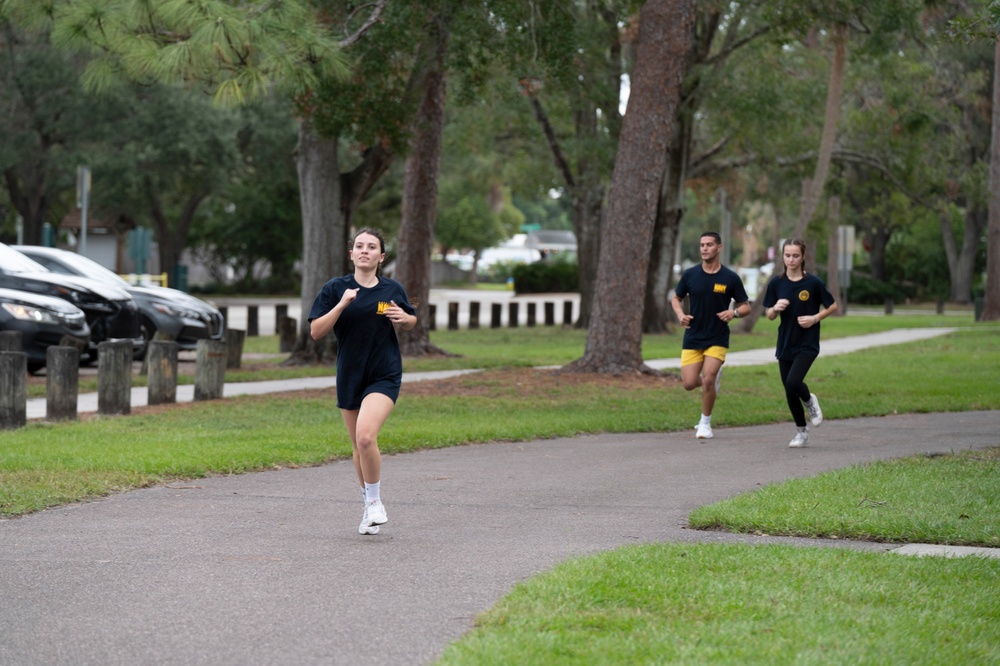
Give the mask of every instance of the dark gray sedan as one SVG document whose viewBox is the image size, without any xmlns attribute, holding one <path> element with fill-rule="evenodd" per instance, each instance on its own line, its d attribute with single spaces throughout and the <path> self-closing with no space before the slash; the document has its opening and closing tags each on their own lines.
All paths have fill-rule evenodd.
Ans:
<svg viewBox="0 0 1000 666">
<path fill-rule="evenodd" d="M 27 357 L 28 370 L 33 373 L 46 365 L 48 347 L 58 345 L 69 345 L 85 348 L 90 340 L 90 330 L 83 311 L 64 299 L 29 292 L 0 288 L 0 331 L 20 331 L 23 350 Z"/>
</svg>

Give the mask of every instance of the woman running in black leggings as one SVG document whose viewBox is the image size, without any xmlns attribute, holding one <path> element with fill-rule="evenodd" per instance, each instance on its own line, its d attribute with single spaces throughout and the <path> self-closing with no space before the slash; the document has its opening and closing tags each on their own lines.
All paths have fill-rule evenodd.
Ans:
<svg viewBox="0 0 1000 666">
<path fill-rule="evenodd" d="M 804 378 L 820 352 L 820 321 L 836 311 L 837 304 L 822 280 L 804 270 L 806 246 L 802 240 L 788 239 L 782 249 L 784 272 L 769 282 L 763 303 L 768 319 L 773 320 L 780 315 L 776 354 L 789 408 L 798 430 L 788 446 L 795 448 L 806 446 L 809 438 L 809 425 L 806 420 L 806 411 L 812 426 L 819 426 L 824 418 L 816 395 L 810 392 Z"/>
</svg>

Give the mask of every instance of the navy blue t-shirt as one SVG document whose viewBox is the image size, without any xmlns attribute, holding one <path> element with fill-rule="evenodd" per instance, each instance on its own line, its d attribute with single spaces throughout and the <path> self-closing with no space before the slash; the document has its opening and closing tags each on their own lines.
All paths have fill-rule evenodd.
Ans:
<svg viewBox="0 0 1000 666">
<path fill-rule="evenodd" d="M 727 323 L 718 318 L 717 314 L 729 308 L 734 299 L 736 306 L 749 300 L 739 274 L 722 265 L 716 273 L 706 273 L 701 264 L 686 270 L 682 275 L 675 289 L 676 296 L 681 299 L 689 295 L 689 313 L 693 318 L 684 334 L 683 349 L 703 350 L 713 346 L 729 347 L 730 331 Z"/>
<path fill-rule="evenodd" d="M 398 396 L 402 373 L 402 360 L 393 324 L 384 313 L 392 301 L 409 314 L 416 314 L 401 283 L 385 277 L 379 277 L 379 282 L 371 288 L 361 287 L 351 274 L 331 279 L 325 284 L 314 301 L 309 316 L 309 321 L 325 315 L 339 303 L 347 289 L 359 288 L 356 298 L 344 309 L 333 328 L 338 344 L 336 385 L 339 407 L 343 409 L 359 409 L 364 396 L 372 392 L 384 393 L 395 401 Z"/>
<path fill-rule="evenodd" d="M 775 276 L 768 284 L 763 303 L 764 309 L 772 307 L 782 298 L 789 300 L 789 306 L 779 313 L 780 320 L 776 350 L 776 358 L 780 360 L 792 361 L 798 353 L 805 351 L 818 355 L 820 350 L 820 327 L 819 323 L 809 328 L 802 328 L 796 319 L 800 316 L 815 315 L 824 307 L 828 307 L 836 301 L 821 279 L 811 274 L 806 274 L 802 279 L 795 281 L 791 280 L 784 275 Z"/>
</svg>

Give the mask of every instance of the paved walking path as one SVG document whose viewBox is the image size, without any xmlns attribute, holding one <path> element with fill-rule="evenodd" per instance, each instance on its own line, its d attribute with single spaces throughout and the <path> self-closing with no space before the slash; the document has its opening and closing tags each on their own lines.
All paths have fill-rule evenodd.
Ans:
<svg viewBox="0 0 1000 666">
<path fill-rule="evenodd" d="M 522 442 L 473 445 L 383 457 L 384 496 L 391 522 L 375 537 L 356 534 L 362 509 L 350 460 L 316 467 L 201 479 L 140 490 L 0 522 L 0 664 L 215 664 L 426 664 L 472 627 L 475 615 L 491 607 L 516 584 L 564 560 L 630 544 L 667 541 L 813 544 L 886 553 L 893 546 L 861 542 L 785 539 L 689 530 L 685 519 L 693 508 L 771 483 L 864 462 L 914 454 L 1000 445 L 1000 413 L 982 411 L 836 420 L 814 430 L 808 449 L 787 449 L 788 424 L 740 428 L 716 428 L 716 439 L 698 443 L 691 432 L 601 435 Z"/>
</svg>

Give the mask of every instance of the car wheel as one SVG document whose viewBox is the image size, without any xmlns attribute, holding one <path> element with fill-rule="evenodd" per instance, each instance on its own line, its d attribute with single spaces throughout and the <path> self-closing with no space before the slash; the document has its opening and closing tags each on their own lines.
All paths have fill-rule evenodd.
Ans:
<svg viewBox="0 0 1000 666">
<path fill-rule="evenodd" d="M 141 316 L 139 324 L 139 333 L 143 339 L 141 347 L 135 351 L 134 360 L 141 361 L 144 359 L 149 343 L 154 337 L 157 330 L 155 325 L 152 320 L 145 316 Z"/>
</svg>

